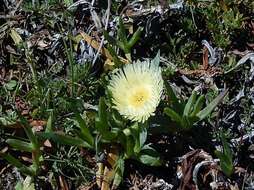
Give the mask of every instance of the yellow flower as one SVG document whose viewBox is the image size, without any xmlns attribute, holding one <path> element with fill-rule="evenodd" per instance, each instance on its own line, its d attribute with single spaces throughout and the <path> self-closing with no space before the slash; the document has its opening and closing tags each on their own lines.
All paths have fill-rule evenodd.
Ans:
<svg viewBox="0 0 254 190">
<path fill-rule="evenodd" d="M 139 61 L 132 64 L 125 65 L 124 68 L 118 71 L 113 75 L 109 85 L 109 89 L 112 93 L 114 106 L 119 112 L 124 117 L 133 121 L 143 122 L 147 120 L 151 115 L 153 115 L 160 101 L 161 96 L 163 88 L 163 80 L 161 74 L 161 69 L 158 64 L 152 61 L 145 61 L 141 62 Z"/>
</svg>

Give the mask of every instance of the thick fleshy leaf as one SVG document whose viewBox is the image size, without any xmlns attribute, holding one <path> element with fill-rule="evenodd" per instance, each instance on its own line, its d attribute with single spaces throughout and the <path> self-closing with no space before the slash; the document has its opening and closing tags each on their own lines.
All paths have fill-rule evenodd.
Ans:
<svg viewBox="0 0 254 190">
<path fill-rule="evenodd" d="M 142 127 L 140 131 L 139 138 L 140 147 L 143 147 L 147 139 L 147 128 L 146 127 Z"/>
<path fill-rule="evenodd" d="M 222 170 L 227 176 L 231 176 L 231 173 L 232 175 L 234 169 L 233 164 L 229 158 L 223 153 L 217 150 L 215 152 L 216 156 L 220 159 L 220 166 Z"/>
<path fill-rule="evenodd" d="M 119 158 L 117 161 L 115 168 L 115 174 L 112 186 L 112 189 L 117 189 L 117 188 L 120 184 L 122 182 L 124 170 L 124 159 L 120 157 Z"/>
<path fill-rule="evenodd" d="M 169 103 L 171 103 L 173 108 L 174 108 L 174 109 L 178 114 L 182 114 L 183 112 L 183 108 L 182 104 L 179 103 L 179 100 L 176 95 L 170 84 L 167 82 L 165 82 L 164 85 L 166 89 L 167 94 L 169 99 Z"/>
<path fill-rule="evenodd" d="M 35 175 L 35 172 L 30 168 L 21 163 L 18 159 L 14 158 L 12 155 L 0 152 L 0 156 L 9 162 L 9 163 L 18 168 L 18 171 L 19 169 L 22 173 L 33 176 Z"/>
<path fill-rule="evenodd" d="M 206 96 L 203 95 L 199 96 L 199 97 L 196 102 L 193 108 L 193 110 L 191 114 L 191 116 L 195 116 L 202 108 L 203 104 L 204 106 L 205 101 L 205 97 Z"/>
<path fill-rule="evenodd" d="M 165 108 L 164 111 L 164 113 L 170 117 L 172 121 L 174 121 L 179 125 L 182 127 L 183 127 L 185 126 L 183 121 L 180 115 L 170 108 Z"/>
<path fill-rule="evenodd" d="M 143 30 L 143 28 L 141 27 L 139 27 L 132 36 L 130 40 L 128 41 L 128 45 L 127 43 L 129 49 L 131 49 L 136 43 L 139 39 Z"/>
<path fill-rule="evenodd" d="M 142 150 L 138 156 L 138 160 L 144 164 L 152 166 L 160 166 L 162 163 L 159 156 L 158 152 L 154 149 L 148 145 L 145 145 L 142 149 Z"/>
<path fill-rule="evenodd" d="M 28 122 L 27 119 L 21 116 L 20 117 L 20 121 L 24 128 L 26 134 L 33 145 L 34 148 L 35 146 L 35 149 L 39 149 L 39 145 L 38 140 L 33 131 L 32 132 L 32 128 Z"/>
<path fill-rule="evenodd" d="M 202 120 L 208 116 L 214 109 L 223 99 L 226 95 L 228 91 L 229 90 L 225 90 L 225 91 L 221 93 L 210 103 L 205 107 L 207 108 L 205 108 L 199 112 L 197 114 L 197 118 L 198 116 L 200 120 Z"/>
<path fill-rule="evenodd" d="M 124 48 L 127 44 L 127 38 L 126 31 L 123 21 L 121 17 L 119 17 L 119 26 L 118 33 L 119 41 L 123 42 L 124 46 Z"/>
<path fill-rule="evenodd" d="M 84 147 L 91 148 L 91 145 L 90 145 L 86 142 L 83 140 L 79 138 L 70 136 L 68 135 L 56 133 L 39 133 L 37 134 L 41 136 L 40 137 L 47 139 L 49 139 L 57 143 L 67 145 L 73 146 Z"/>
<path fill-rule="evenodd" d="M 129 159 L 131 156 L 133 156 L 134 152 L 134 147 L 135 145 L 133 137 L 130 135 L 128 136 L 126 136 L 125 151 L 126 154 Z"/>
<path fill-rule="evenodd" d="M 105 100 L 102 96 L 99 101 L 99 105 L 98 116 L 96 119 L 96 125 L 95 125 L 98 131 L 103 134 L 104 133 L 109 131 L 108 121 L 107 116 L 107 109 L 106 111 L 107 107 L 105 101 Z"/>
<path fill-rule="evenodd" d="M 228 156 L 227 157 L 232 159 L 233 155 L 228 142 L 227 142 L 225 134 L 224 135 L 222 132 L 221 137 L 223 148 L 224 154 Z"/>
<path fill-rule="evenodd" d="M 79 126 L 81 130 L 81 132 L 84 138 L 82 139 L 84 140 L 89 144 L 92 146 L 94 145 L 94 139 L 90 131 L 87 126 L 85 121 L 84 120 L 80 115 L 81 114 L 76 113 L 75 115 L 76 121 L 77 121 Z"/>
<path fill-rule="evenodd" d="M 32 143 L 30 143 L 16 139 L 7 139 L 7 141 L 6 142 L 15 149 L 23 151 L 32 152 L 35 150 L 35 149 Z"/>
<path fill-rule="evenodd" d="M 47 121 L 46 130 L 44 131 L 48 132 L 52 132 L 53 130 L 53 110 L 51 110 L 50 113 L 50 115 Z"/>
<path fill-rule="evenodd" d="M 143 146 L 146 141 L 147 137 L 147 130 L 145 126 L 139 125 L 137 124 L 135 128 L 133 126 L 131 129 L 132 135 L 135 141 L 134 151 L 135 153 L 139 153 L 141 150 Z"/>
<path fill-rule="evenodd" d="M 233 163 L 233 155 L 228 142 L 227 142 L 225 134 L 222 133 L 220 134 L 223 148 L 223 150 L 222 152 L 218 150 L 215 151 L 216 156 L 220 159 L 220 166 L 223 172 L 228 176 L 230 176 L 233 172 L 234 168 Z"/>
<path fill-rule="evenodd" d="M 7 90 L 11 91 L 15 89 L 17 85 L 17 81 L 15 80 L 10 80 L 9 82 L 5 84 L 5 86 L 7 89 Z"/>
<path fill-rule="evenodd" d="M 16 190 L 35 190 L 35 184 L 31 181 L 33 181 L 32 177 L 28 176 L 27 176 L 24 181 L 20 181 L 16 184 L 15 189 Z"/>
<path fill-rule="evenodd" d="M 183 114 L 185 116 L 189 116 L 189 115 L 191 112 L 194 104 L 196 100 L 197 94 L 197 92 L 195 91 L 193 91 L 191 96 L 189 98 L 186 105 L 185 106 Z"/>
</svg>

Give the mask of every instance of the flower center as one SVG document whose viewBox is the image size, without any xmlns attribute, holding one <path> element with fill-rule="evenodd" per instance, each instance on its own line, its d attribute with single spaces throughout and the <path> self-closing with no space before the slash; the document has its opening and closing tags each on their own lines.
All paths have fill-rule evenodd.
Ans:
<svg viewBox="0 0 254 190">
<path fill-rule="evenodd" d="M 130 105 L 131 105 L 135 107 L 142 107 L 144 104 L 149 98 L 149 94 L 150 94 L 148 90 L 144 88 L 143 88 L 136 90 L 130 97 L 129 101 Z"/>
</svg>

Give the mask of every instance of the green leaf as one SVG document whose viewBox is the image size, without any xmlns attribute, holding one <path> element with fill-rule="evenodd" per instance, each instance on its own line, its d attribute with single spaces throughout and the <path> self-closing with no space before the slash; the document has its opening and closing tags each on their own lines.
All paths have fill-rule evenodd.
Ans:
<svg viewBox="0 0 254 190">
<path fill-rule="evenodd" d="M 69 112 L 81 112 L 83 108 L 83 105 L 84 101 L 82 99 L 69 97 L 66 97 L 62 99 L 66 102 L 66 104 L 67 108 L 71 111 Z"/>
<path fill-rule="evenodd" d="M 2 157 L 14 166 L 18 168 L 20 168 L 24 166 L 19 160 L 8 154 L 1 152 L 0 153 L 1 158 Z"/>
<path fill-rule="evenodd" d="M 140 148 L 143 147 L 147 139 L 147 128 L 145 127 L 141 127 L 141 129 L 139 135 L 139 140 Z"/>
<path fill-rule="evenodd" d="M 222 133 L 221 136 L 222 143 L 224 154 L 228 156 L 227 157 L 232 159 L 232 157 L 233 155 L 228 142 L 227 142 L 225 134 Z"/>
<path fill-rule="evenodd" d="M 131 158 L 129 157 L 133 156 L 134 152 L 134 147 L 135 145 L 133 137 L 130 135 L 128 136 L 126 136 L 126 137 L 125 152 L 127 156 L 127 158 Z"/>
<path fill-rule="evenodd" d="M 185 116 L 189 116 L 191 111 L 192 111 L 193 106 L 196 100 L 197 94 L 197 92 L 195 91 L 193 91 L 192 94 L 188 100 L 186 105 L 185 106 L 183 114 Z"/>
<path fill-rule="evenodd" d="M 17 139 L 7 139 L 6 141 L 9 145 L 18 150 L 30 152 L 32 152 L 36 149 L 35 148 L 32 144 L 32 143 L 25 142 Z"/>
<path fill-rule="evenodd" d="M 118 47 L 124 51 L 124 52 L 128 52 L 128 50 L 126 50 L 125 45 L 123 42 L 119 41 L 117 41 L 117 43 Z"/>
<path fill-rule="evenodd" d="M 46 130 L 44 131 L 48 132 L 52 132 L 53 131 L 52 127 L 53 129 L 53 110 L 51 110 L 50 113 L 50 115 L 47 121 L 47 122 Z"/>
<path fill-rule="evenodd" d="M 226 137 L 224 133 L 221 133 L 220 135 L 222 143 L 223 148 L 223 152 L 216 150 L 215 152 L 216 156 L 220 159 L 220 166 L 223 172 L 229 177 L 231 175 L 232 175 L 234 169 L 233 162 L 233 155 L 228 142 L 227 143 Z"/>
<path fill-rule="evenodd" d="M 99 101 L 99 105 L 98 116 L 99 119 L 100 125 L 97 126 L 99 127 L 98 130 L 102 133 L 109 131 L 108 121 L 107 116 L 107 110 L 106 110 L 107 108 L 104 97 L 101 97 Z"/>
<path fill-rule="evenodd" d="M 172 103 L 172 107 L 176 110 L 178 114 L 181 114 L 183 112 L 181 107 L 183 106 L 180 104 L 178 99 L 171 86 L 168 82 L 166 82 L 164 83 L 166 90 L 167 94 L 169 98 L 169 102 Z"/>
<path fill-rule="evenodd" d="M 87 143 L 81 139 L 79 138 L 73 137 L 68 135 L 56 133 L 38 133 L 42 138 L 49 139 L 57 143 L 71 146 L 75 146 L 82 147 L 91 148 L 91 146 Z"/>
<path fill-rule="evenodd" d="M 189 119 L 192 119 L 187 116 L 182 116 L 182 123 L 184 123 L 184 129 L 189 129 L 193 126 L 193 122 Z"/>
<path fill-rule="evenodd" d="M 200 120 L 202 120 L 208 116 L 213 110 L 223 99 L 226 95 L 228 91 L 229 90 L 225 90 L 225 91 L 221 93 L 210 103 L 205 107 L 207 108 L 205 108 L 199 112 L 197 114 L 197 118 L 198 116 Z"/>
<path fill-rule="evenodd" d="M 155 59 L 152 59 L 151 63 L 152 61 L 152 65 L 153 64 L 157 66 L 159 66 L 160 62 L 160 51 L 158 51 L 155 57 L 153 58 Z"/>
<path fill-rule="evenodd" d="M 205 97 L 206 96 L 203 95 L 199 96 L 199 97 L 196 102 L 193 108 L 193 110 L 191 114 L 191 116 L 196 116 L 197 113 L 201 110 L 203 105 L 204 105 L 205 101 Z"/>
<path fill-rule="evenodd" d="M 187 116 L 188 123 L 189 127 L 188 125 L 189 128 L 193 127 L 194 124 L 199 121 L 199 118 L 196 116 L 189 116 L 188 118 Z"/>
<path fill-rule="evenodd" d="M 15 190 L 23 190 L 23 186 L 21 182 L 19 181 L 15 186 Z"/>
<path fill-rule="evenodd" d="M 127 38 L 126 31 L 123 21 L 121 17 L 119 17 L 119 26 L 118 33 L 119 41 L 121 41 L 123 43 L 124 47 L 125 48 L 127 44 Z"/>
<path fill-rule="evenodd" d="M 158 153 L 157 151 L 148 145 L 145 145 L 142 149 L 142 150 L 138 156 L 138 158 L 137 159 L 144 164 L 152 166 L 160 166 L 162 164 Z"/>
<path fill-rule="evenodd" d="M 234 169 L 233 165 L 232 160 L 231 160 L 223 153 L 217 150 L 215 150 L 216 157 L 217 156 L 220 160 L 220 166 L 224 174 L 225 173 L 229 178 L 232 174 Z"/>
<path fill-rule="evenodd" d="M 224 163 L 222 163 L 221 166 L 223 172 L 229 177 L 232 175 L 234 170 L 233 165 Z"/>
<path fill-rule="evenodd" d="M 120 129 L 117 129 L 115 128 L 110 131 L 104 134 L 102 134 L 102 138 L 103 140 L 112 141 L 117 138 L 120 131 Z"/>
<path fill-rule="evenodd" d="M 109 142 L 115 139 L 115 137 L 116 139 L 121 130 L 117 128 L 112 128 L 112 130 L 110 131 L 101 131 L 103 130 L 100 130 L 104 128 L 104 124 L 97 120 L 95 122 L 95 126 L 102 138 L 102 140 Z"/>
<path fill-rule="evenodd" d="M 21 163 L 20 161 L 9 154 L 4 153 L 0 152 L 0 156 L 4 158 L 6 160 L 12 165 L 18 168 L 18 171 L 19 169 L 22 173 L 33 176 L 35 175 L 35 172 L 28 167 Z"/>
<path fill-rule="evenodd" d="M 178 102 L 179 104 L 178 99 L 175 94 L 172 88 L 168 82 L 165 82 L 164 84 L 166 88 L 167 95 L 169 96 L 169 101 L 171 101 L 173 103 L 178 104 Z"/>
<path fill-rule="evenodd" d="M 134 151 L 135 153 L 139 153 L 141 150 L 143 146 L 146 141 L 147 137 L 147 131 L 146 127 L 141 125 L 142 124 L 135 123 L 137 124 L 135 124 L 130 128 L 132 136 L 133 136 L 135 142 Z"/>
<path fill-rule="evenodd" d="M 127 45 L 128 49 L 131 49 L 136 43 L 140 38 L 141 34 L 143 30 L 143 28 L 141 27 L 139 27 L 132 36 Z"/>
<path fill-rule="evenodd" d="M 124 159 L 122 157 L 118 157 L 120 158 L 118 159 L 115 167 L 115 174 L 112 186 L 112 189 L 117 189 L 117 188 L 120 184 L 122 182 L 124 171 Z"/>
<path fill-rule="evenodd" d="M 81 132 L 84 138 L 83 140 L 84 140 L 89 144 L 92 146 L 94 145 L 94 139 L 87 126 L 86 123 L 80 115 L 81 114 L 76 113 L 75 116 L 76 120 L 78 123 L 81 130 Z"/>
<path fill-rule="evenodd" d="M 6 89 L 10 91 L 14 90 L 15 89 L 17 85 L 17 81 L 15 80 L 10 80 L 9 82 L 5 84 Z"/>
<path fill-rule="evenodd" d="M 32 128 L 28 122 L 27 119 L 22 116 L 20 116 L 20 121 L 21 123 L 24 127 L 25 132 L 31 142 L 35 148 L 35 149 L 39 149 L 39 144 L 37 139 L 35 135 L 32 130 Z"/>
<path fill-rule="evenodd" d="M 115 171 L 114 181 L 113 179 L 112 189 L 117 189 L 117 188 L 120 184 L 122 182 L 123 176 L 122 176 L 120 171 L 118 170 Z"/>
<path fill-rule="evenodd" d="M 73 131 L 78 138 L 81 139 L 86 143 L 87 147 L 88 148 L 92 149 L 95 147 L 86 142 L 86 140 L 83 140 L 87 138 L 83 135 L 84 134 L 79 131 L 81 130 L 76 130 L 74 129 Z"/>
<path fill-rule="evenodd" d="M 32 178 L 29 176 L 27 176 L 24 181 L 22 179 L 22 183 L 20 180 L 15 187 L 15 190 L 35 190 L 35 186 L 33 182 L 32 183 Z"/>
<path fill-rule="evenodd" d="M 172 121 L 174 121 L 181 127 L 185 128 L 185 125 L 180 115 L 170 108 L 165 108 L 164 111 L 164 113 L 170 117 Z"/>
<path fill-rule="evenodd" d="M 95 127 L 98 131 L 101 136 L 102 136 L 102 140 L 109 141 L 111 141 L 116 138 L 121 130 L 119 129 L 121 128 L 112 128 L 110 131 L 110 128 L 107 115 L 106 109 L 106 105 L 103 98 L 100 99 L 99 110 L 99 117 L 96 118 L 95 123 Z"/>
<path fill-rule="evenodd" d="M 112 121 L 111 124 L 114 128 L 123 129 L 125 126 L 124 122 L 121 116 L 118 111 L 114 110 L 112 110 L 111 117 L 112 117 Z"/>
</svg>

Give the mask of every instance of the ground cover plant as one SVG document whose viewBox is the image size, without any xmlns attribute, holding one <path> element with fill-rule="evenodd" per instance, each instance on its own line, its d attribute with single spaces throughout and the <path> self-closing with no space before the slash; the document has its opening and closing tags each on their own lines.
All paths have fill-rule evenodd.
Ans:
<svg viewBox="0 0 254 190">
<path fill-rule="evenodd" d="M 46 1 L 34 0 L 2 0 L 0 4 L 0 167 L 0 189 L 32 190 L 37 189 L 78 189 L 83 190 L 136 189 L 166 190 L 177 189 L 227 189 L 231 190 L 244 189 L 254 189 L 254 81 L 254 2 L 250 0 L 231 1 L 223 0 L 204 1 L 192 0 L 134 0 L 78 0 L 50 0 Z"/>
</svg>

